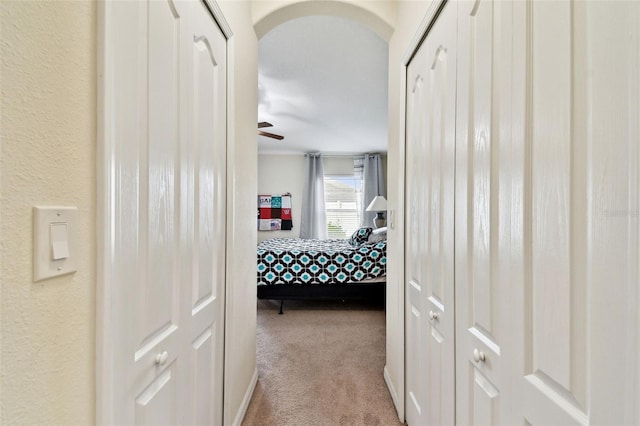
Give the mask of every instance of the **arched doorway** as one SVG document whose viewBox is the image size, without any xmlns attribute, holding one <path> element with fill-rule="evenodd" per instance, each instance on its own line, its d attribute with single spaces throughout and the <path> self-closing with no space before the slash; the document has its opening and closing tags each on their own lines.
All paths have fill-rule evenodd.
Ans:
<svg viewBox="0 0 640 426">
<path fill-rule="evenodd" d="M 390 2 L 364 2 L 356 4 L 352 2 L 318 1 L 309 1 L 297 2 L 277 6 L 256 1 L 252 6 L 255 32 L 259 40 L 272 30 L 282 24 L 297 19 L 317 15 L 321 15 L 347 18 L 365 26 L 376 34 L 383 40 L 388 43 L 394 30 L 393 25 L 395 21 L 395 6 Z M 402 318 L 403 306 L 391 306 L 387 303 L 387 312 L 397 323 L 397 318 Z M 403 347 L 387 347 L 387 353 L 391 350 L 398 352 L 398 358 L 402 358 Z M 402 406 L 402 396 L 394 395 L 394 401 Z M 394 327 L 393 332 L 402 334 L 398 327 Z M 389 258 L 389 262 L 398 261 Z"/>
</svg>

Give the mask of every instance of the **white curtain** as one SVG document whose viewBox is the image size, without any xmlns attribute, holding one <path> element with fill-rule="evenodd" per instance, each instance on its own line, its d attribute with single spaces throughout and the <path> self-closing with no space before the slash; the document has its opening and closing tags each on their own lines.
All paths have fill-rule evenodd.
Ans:
<svg viewBox="0 0 640 426">
<path fill-rule="evenodd" d="M 320 154 L 306 154 L 306 170 L 304 188 L 302 203 L 300 227 L 300 238 L 311 239 L 327 239 L 327 224 L 324 193 L 324 175 L 322 158 Z"/>
<path fill-rule="evenodd" d="M 371 155 L 368 154 L 364 156 L 363 173 L 363 198 L 361 218 L 361 226 L 367 226 L 371 227 L 373 224 L 373 219 L 377 214 L 374 212 L 367 212 L 366 209 L 371 202 L 376 196 L 381 195 L 386 197 L 385 185 L 385 181 L 383 172 L 381 156 L 379 154 Z"/>
</svg>

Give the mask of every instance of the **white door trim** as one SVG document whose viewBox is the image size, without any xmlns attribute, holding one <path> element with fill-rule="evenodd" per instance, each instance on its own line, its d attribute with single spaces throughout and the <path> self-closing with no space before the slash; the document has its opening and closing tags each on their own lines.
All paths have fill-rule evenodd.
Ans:
<svg viewBox="0 0 640 426">
<path fill-rule="evenodd" d="M 223 14 L 221 9 L 215 0 L 201 0 L 205 5 L 211 14 L 213 18 L 223 33 L 228 42 L 233 35 L 232 30 Z M 230 66 L 227 67 L 229 70 Z"/>
<path fill-rule="evenodd" d="M 109 12 L 108 1 L 98 2 L 97 11 L 97 139 L 96 166 L 96 308 L 96 390 L 96 425 L 113 425 L 113 405 L 114 391 L 111 378 L 113 377 L 112 364 L 114 331 L 110 307 L 112 295 L 111 283 L 114 272 L 111 268 L 113 257 L 114 243 L 112 221 L 115 209 L 114 199 L 116 186 L 114 169 L 115 157 L 112 122 L 113 99 L 111 95 L 117 88 L 113 87 L 112 78 L 114 70 L 110 68 L 113 63 L 113 45 L 111 41 L 112 34 L 118 31 L 119 24 Z M 215 0 L 201 0 L 211 14 L 227 40 L 227 56 L 233 56 L 232 30 Z M 233 85 L 234 63 L 227 61 L 227 153 L 233 144 L 233 126 L 235 122 L 233 111 L 229 106 Z M 231 191 L 231 181 L 227 179 L 227 212 L 233 204 L 233 191 Z M 230 317 L 225 308 L 225 331 Z M 231 216 L 228 211 L 227 217 Z"/>
<path fill-rule="evenodd" d="M 432 0 L 432 3 L 427 11 L 406 51 L 402 61 L 403 70 L 405 71 L 419 47 L 427 35 L 445 4 L 449 0 Z M 401 112 L 405 118 L 404 114 L 406 111 L 405 105 L 403 102 Z M 402 135 L 404 142 L 404 132 L 403 130 Z M 406 78 L 406 71 L 404 75 Z"/>
</svg>

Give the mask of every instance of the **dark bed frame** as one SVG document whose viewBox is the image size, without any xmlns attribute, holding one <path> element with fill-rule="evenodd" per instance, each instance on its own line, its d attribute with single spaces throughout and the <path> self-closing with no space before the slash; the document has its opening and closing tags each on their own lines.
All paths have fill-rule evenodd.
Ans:
<svg viewBox="0 0 640 426">
<path fill-rule="evenodd" d="M 257 293 L 258 299 L 267 299 L 280 300 L 280 309 L 279 314 L 283 314 L 283 308 L 284 300 L 355 300 L 360 299 L 369 300 L 374 300 L 384 302 L 386 291 L 386 282 L 361 282 L 359 283 L 337 284 L 292 284 L 262 285 L 257 287 Z"/>
</svg>

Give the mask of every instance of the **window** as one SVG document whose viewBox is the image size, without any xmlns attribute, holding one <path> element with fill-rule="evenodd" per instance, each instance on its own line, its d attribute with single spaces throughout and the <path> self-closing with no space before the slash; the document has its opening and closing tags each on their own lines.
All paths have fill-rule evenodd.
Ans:
<svg viewBox="0 0 640 426">
<path fill-rule="evenodd" d="M 355 175 L 347 176 L 342 175 L 338 176 L 325 175 L 324 180 L 326 214 L 327 218 L 328 238 L 333 239 L 342 239 L 350 237 L 352 233 L 360 227 L 360 219 L 362 191 L 362 176 L 356 173 Z"/>
</svg>

